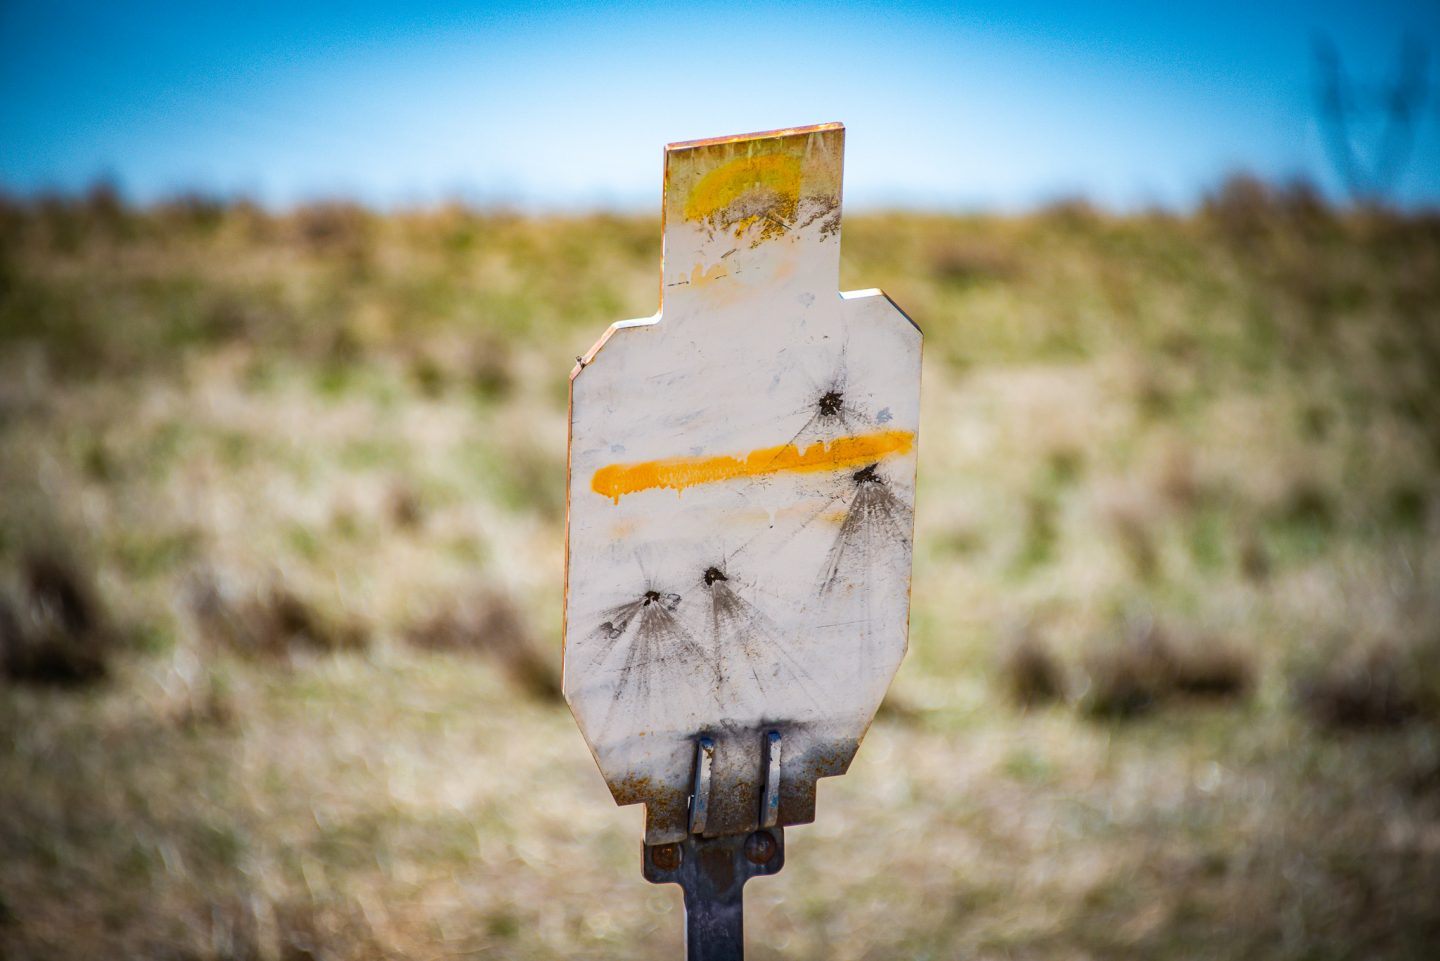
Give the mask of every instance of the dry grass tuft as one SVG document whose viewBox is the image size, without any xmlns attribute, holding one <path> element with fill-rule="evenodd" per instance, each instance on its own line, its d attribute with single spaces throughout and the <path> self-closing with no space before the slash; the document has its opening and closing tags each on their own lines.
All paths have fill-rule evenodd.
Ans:
<svg viewBox="0 0 1440 961">
<path fill-rule="evenodd" d="M 71 559 L 58 553 L 39 552 L 26 555 L 22 560 L 19 591 L 13 600 L 0 594 L 0 671 L 14 680 L 55 685 L 74 685 L 98 680 L 106 676 L 108 659 L 114 648 L 114 636 L 89 573 Z"/>
<path fill-rule="evenodd" d="M 1021 631 L 1001 652 L 998 667 L 1000 678 L 1006 694 L 1013 703 L 1025 709 L 1065 700 L 1068 692 L 1065 671 L 1046 643 L 1031 629 Z"/>
<path fill-rule="evenodd" d="M 362 248 L 369 242 L 371 231 L 370 216 L 366 210 L 354 204 L 342 202 L 321 202 L 300 207 L 290 216 L 291 226 L 298 241 L 315 253 L 349 253 Z"/>
<path fill-rule="evenodd" d="M 1085 714 L 1097 718 L 1130 718 L 1149 712 L 1167 694 L 1170 669 L 1170 653 L 1160 636 L 1149 630 L 1133 633 L 1121 642 L 1098 645 L 1089 651 L 1083 660 L 1088 684 L 1080 703 Z"/>
<path fill-rule="evenodd" d="M 244 583 L 206 572 L 193 576 L 185 592 L 185 601 L 203 639 L 248 658 L 284 660 L 301 651 L 332 653 L 365 649 L 369 640 L 366 629 L 355 620 L 334 616 L 274 579 L 258 585 Z"/>
<path fill-rule="evenodd" d="M 1426 682 L 1435 680 L 1418 673 L 1415 652 L 1406 650 L 1403 645 L 1391 642 L 1378 642 L 1364 649 L 1344 654 L 1299 679 L 1295 686 L 1295 697 L 1302 711 L 1318 725 L 1333 730 L 1396 727 L 1432 712 L 1435 707 L 1426 689 Z"/>
<path fill-rule="evenodd" d="M 1253 530 L 1247 530 L 1240 541 L 1240 569 L 1244 576 L 1253 583 L 1264 584 L 1270 577 L 1272 566 L 1271 558 L 1264 545 Z"/>
<path fill-rule="evenodd" d="M 1161 554 L 1159 540 L 1159 530 L 1166 513 L 1164 502 L 1154 492 L 1135 483 L 1116 483 L 1101 489 L 1098 499 L 1098 514 L 1124 555 L 1136 577 L 1143 582 L 1152 582 L 1161 574 Z"/>
<path fill-rule="evenodd" d="M 183 696 L 175 699 L 163 715 L 168 722 L 178 729 L 191 734 L 199 734 L 211 731 L 233 732 L 237 730 L 245 712 L 243 699 L 235 695 L 228 672 L 211 668 L 200 677 L 185 686 Z"/>
<path fill-rule="evenodd" d="M 917 724 L 924 718 L 924 709 L 918 706 L 892 685 L 887 692 L 876 713 L 876 718 L 881 718 L 899 724 Z"/>
<path fill-rule="evenodd" d="M 1236 174 L 1227 179 L 1219 188 L 1204 199 L 1199 219 L 1228 241 L 1241 245 L 1254 245 L 1276 234 L 1313 234 L 1333 224 L 1334 214 L 1314 187 L 1303 180 L 1276 186 L 1247 174 Z"/>
<path fill-rule="evenodd" d="M 964 237 L 948 237 L 934 242 L 929 252 L 929 262 L 932 275 L 943 283 L 965 286 L 1009 280 L 1015 276 L 1020 266 L 1017 259 L 1010 251 L 992 242 L 979 241 Z"/>
<path fill-rule="evenodd" d="M 412 531 L 419 529 L 424 522 L 425 510 L 420 495 L 412 484 L 402 481 L 396 483 L 389 492 L 386 502 L 386 511 L 392 523 L 399 529 Z"/>
<path fill-rule="evenodd" d="M 1083 711 L 1093 717 L 1128 718 L 1147 713 L 1165 701 L 1179 698 L 1234 699 L 1245 696 L 1253 687 L 1255 670 L 1251 657 L 1237 647 L 1212 636 L 1180 638 L 1151 620 L 1132 622 L 1123 641 L 1096 644 L 1084 659 L 1088 685 L 1081 703 Z"/>
<path fill-rule="evenodd" d="M 1231 699 L 1243 697 L 1253 688 L 1255 681 L 1255 666 L 1251 657 L 1239 648 L 1221 639 L 1211 636 L 1204 636 L 1171 650 L 1172 688 L 1178 694 L 1198 698 Z"/>
<path fill-rule="evenodd" d="M 509 595 L 493 587 L 485 586 L 406 630 L 405 638 L 413 646 L 427 651 L 467 653 L 486 657 L 498 664 L 512 682 L 528 695 L 544 701 L 558 701 L 561 696 L 559 676 L 554 659 L 542 652 L 522 611 Z"/>
<path fill-rule="evenodd" d="M 308 898 L 292 898 L 273 904 L 260 896 L 216 900 L 191 926 L 198 943 L 181 957 L 218 961 L 259 961 L 264 958 L 279 961 L 323 961 L 334 958 L 380 958 L 386 955 L 359 906 L 346 903 L 318 903 Z"/>
</svg>

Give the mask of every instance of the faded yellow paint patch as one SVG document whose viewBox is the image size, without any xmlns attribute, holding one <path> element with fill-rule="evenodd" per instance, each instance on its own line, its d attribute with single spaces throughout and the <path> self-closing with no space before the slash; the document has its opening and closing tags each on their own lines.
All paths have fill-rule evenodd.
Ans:
<svg viewBox="0 0 1440 961">
<path fill-rule="evenodd" d="M 743 455 L 677 458 L 625 464 L 608 465 L 597 470 L 592 478 L 592 490 L 617 502 L 623 495 L 651 489 L 666 488 L 681 491 L 689 487 L 744 477 L 757 477 L 782 473 L 838 470 L 870 464 L 889 456 L 907 454 L 913 447 L 914 435 L 911 431 L 890 430 L 838 438 L 828 442 L 818 441 L 802 449 L 793 444 L 758 449 Z"/>
<path fill-rule="evenodd" d="M 689 286 L 696 288 L 707 286 L 724 277 L 729 276 L 727 268 L 724 264 L 717 264 L 707 270 L 703 264 L 697 262 L 692 271 L 686 278 Z"/>
<path fill-rule="evenodd" d="M 706 222 L 724 228 L 734 227 L 737 237 L 753 224 L 762 221 L 761 237 L 782 233 L 787 224 L 794 220 L 800 199 L 802 175 L 802 162 L 799 156 L 787 153 L 770 153 L 753 156 L 743 156 L 729 161 L 704 175 L 691 190 L 685 202 L 685 217 L 689 220 Z"/>
<path fill-rule="evenodd" d="M 610 528 L 610 535 L 613 540 L 624 540 L 636 534 L 639 528 L 639 524 L 636 518 L 630 518 L 612 524 Z"/>
</svg>

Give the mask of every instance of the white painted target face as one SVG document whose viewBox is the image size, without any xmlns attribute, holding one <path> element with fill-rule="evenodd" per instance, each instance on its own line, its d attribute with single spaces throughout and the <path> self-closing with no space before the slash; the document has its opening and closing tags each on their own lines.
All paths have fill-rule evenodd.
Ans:
<svg viewBox="0 0 1440 961">
<path fill-rule="evenodd" d="M 572 373 L 564 693 L 618 803 L 647 803 L 646 843 L 683 839 L 697 736 L 707 734 L 716 743 L 708 833 L 732 833 L 756 827 L 759 797 L 758 732 L 778 729 L 784 736 L 779 823 L 787 825 L 813 820 L 815 778 L 844 773 L 906 651 L 918 434 L 921 333 L 880 291 L 838 293 L 843 126 L 831 125 L 672 145 L 666 149 L 662 310 L 654 318 L 614 324 Z"/>
</svg>

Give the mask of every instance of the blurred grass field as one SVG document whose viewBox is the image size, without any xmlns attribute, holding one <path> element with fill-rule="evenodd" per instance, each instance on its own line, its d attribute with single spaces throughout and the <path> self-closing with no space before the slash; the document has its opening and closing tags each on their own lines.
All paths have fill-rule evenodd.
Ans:
<svg viewBox="0 0 1440 961">
<path fill-rule="evenodd" d="M 0 953 L 6 959 L 664 958 L 681 952 L 679 893 L 640 878 L 640 809 L 615 808 L 556 690 L 561 607 L 567 376 L 573 361 L 613 320 L 654 313 L 659 265 L 659 222 L 618 216 L 525 217 L 455 208 L 383 215 L 339 204 L 278 213 L 191 198 L 136 211 L 100 189 L 85 198 L 0 204 Z M 844 227 L 843 286 L 882 286 L 927 333 L 911 652 L 849 776 L 821 784 L 817 824 L 790 831 L 786 871 L 747 889 L 749 949 L 754 958 L 1435 958 L 1440 939 L 1440 217 L 1329 208 L 1308 191 L 1234 179 L 1192 215 L 1107 215 L 1073 202 L 1017 217 L 856 215 Z"/>
</svg>

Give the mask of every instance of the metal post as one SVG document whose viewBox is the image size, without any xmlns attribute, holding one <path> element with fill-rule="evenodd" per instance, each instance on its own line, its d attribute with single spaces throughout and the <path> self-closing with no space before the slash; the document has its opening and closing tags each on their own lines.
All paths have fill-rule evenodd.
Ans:
<svg viewBox="0 0 1440 961">
<path fill-rule="evenodd" d="M 676 883 L 682 887 L 686 916 L 687 961 L 742 961 L 744 954 L 743 919 L 743 886 L 750 878 L 778 873 L 784 865 L 784 831 L 777 827 L 744 834 L 710 838 L 692 835 L 679 842 L 644 847 L 644 877 L 653 883 Z"/>
<path fill-rule="evenodd" d="M 643 875 L 653 883 L 677 883 L 682 887 L 686 917 L 687 961 L 742 961 L 744 953 L 743 918 L 743 886 L 752 877 L 777 873 L 784 865 L 784 833 L 778 822 L 782 734 L 773 729 L 764 733 L 758 765 L 764 773 L 757 830 L 705 837 L 713 781 L 714 739 L 703 734 L 696 739 L 694 786 L 690 801 L 689 832 L 683 841 L 644 846 Z"/>
</svg>

